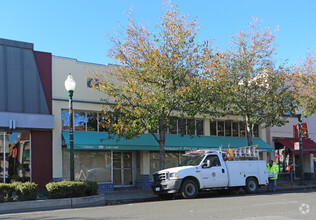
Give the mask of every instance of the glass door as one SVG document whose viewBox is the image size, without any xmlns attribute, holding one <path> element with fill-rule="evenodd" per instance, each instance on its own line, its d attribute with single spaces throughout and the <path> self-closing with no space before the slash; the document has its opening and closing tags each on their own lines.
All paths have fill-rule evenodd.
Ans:
<svg viewBox="0 0 316 220">
<path fill-rule="evenodd" d="M 128 186 L 133 185 L 133 153 L 131 152 L 113 152 L 113 184 L 117 186 Z"/>
</svg>

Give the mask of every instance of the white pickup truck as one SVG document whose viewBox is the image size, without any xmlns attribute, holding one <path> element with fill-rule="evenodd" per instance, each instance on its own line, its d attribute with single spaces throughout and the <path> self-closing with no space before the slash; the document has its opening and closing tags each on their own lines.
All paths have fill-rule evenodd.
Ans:
<svg viewBox="0 0 316 220">
<path fill-rule="evenodd" d="M 265 186 L 268 182 L 268 173 L 265 160 L 248 160 L 228 161 L 224 161 L 222 153 L 218 152 L 211 153 L 207 153 L 189 156 L 179 167 L 177 167 L 161 170 L 153 174 L 154 180 L 151 189 L 163 199 L 168 199 L 173 197 L 175 193 L 180 193 L 183 198 L 188 198 L 188 199 L 196 197 L 197 193 L 204 190 L 227 190 L 244 188 L 247 193 L 255 193 L 260 186 Z"/>
</svg>

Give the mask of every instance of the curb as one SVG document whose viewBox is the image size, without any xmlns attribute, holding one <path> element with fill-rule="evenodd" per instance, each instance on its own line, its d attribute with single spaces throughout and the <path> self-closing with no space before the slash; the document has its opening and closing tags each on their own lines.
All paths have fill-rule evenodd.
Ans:
<svg viewBox="0 0 316 220">
<path fill-rule="evenodd" d="M 75 198 L 53 199 L 40 200 L 28 201 L 10 202 L 2 203 L 0 206 L 0 214 L 9 213 L 20 211 L 32 211 L 48 209 L 59 209 L 72 208 L 83 207 L 100 205 L 104 205 L 104 196 L 102 195 L 94 195 L 96 196 L 80 197 Z"/>
<path fill-rule="evenodd" d="M 104 205 L 104 196 L 102 195 L 97 195 L 93 196 L 83 197 L 71 198 L 71 208 L 83 207 L 90 206 L 100 205 Z"/>
<path fill-rule="evenodd" d="M 147 202 L 156 201 L 160 200 L 159 197 L 152 197 L 150 198 L 145 198 L 129 199 L 113 200 L 105 200 L 105 206 L 118 205 L 123 204 L 136 203 Z"/>
<path fill-rule="evenodd" d="M 108 206 L 132 203 L 148 202 L 153 201 L 160 201 L 159 197 L 155 196 L 144 198 L 122 199 L 118 199 L 106 200 L 104 194 L 92 196 L 86 197 L 68 198 L 60 199 L 54 199 L 38 200 L 28 201 L 12 202 L 0 203 L 0 214 L 11 213 L 21 211 L 35 211 L 42 210 L 57 209 L 76 208 L 93 206 L 104 205 Z M 278 192 L 284 191 L 314 189 L 316 189 L 316 185 L 314 183 L 313 185 L 297 186 L 290 186 L 284 187 L 280 186 L 275 190 Z M 263 193 L 266 191 L 261 190 L 257 193 Z"/>
<path fill-rule="evenodd" d="M 316 185 L 313 184 L 313 185 L 293 186 L 281 187 L 283 186 L 278 187 L 277 185 L 276 191 L 281 191 L 294 190 L 298 190 L 311 189 L 315 189 L 316 187 Z"/>
</svg>

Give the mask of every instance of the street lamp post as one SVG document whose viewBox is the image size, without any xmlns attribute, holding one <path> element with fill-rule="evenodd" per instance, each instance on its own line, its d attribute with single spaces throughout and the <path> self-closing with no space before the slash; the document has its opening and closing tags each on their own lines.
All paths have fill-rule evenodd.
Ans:
<svg viewBox="0 0 316 220">
<path fill-rule="evenodd" d="M 304 162 L 303 156 L 302 139 L 302 135 L 301 122 L 302 124 L 301 115 L 302 117 L 301 113 L 299 113 L 297 114 L 298 122 L 298 128 L 299 144 L 299 152 L 300 166 L 301 180 L 300 185 L 305 185 L 304 167 L 304 165 L 303 160 Z"/>
<path fill-rule="evenodd" d="M 65 81 L 65 87 L 68 93 L 69 101 L 69 108 L 70 126 L 69 130 L 70 146 L 70 181 L 74 181 L 74 151 L 73 153 L 74 148 L 74 144 L 73 125 L 73 110 L 72 101 L 73 93 L 75 89 L 76 85 L 76 83 L 71 74 L 70 73 Z"/>
</svg>

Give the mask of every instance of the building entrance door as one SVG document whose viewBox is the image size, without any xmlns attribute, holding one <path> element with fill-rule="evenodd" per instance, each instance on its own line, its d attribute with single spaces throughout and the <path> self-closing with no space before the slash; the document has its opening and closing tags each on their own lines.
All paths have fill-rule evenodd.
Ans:
<svg viewBox="0 0 316 220">
<path fill-rule="evenodd" d="M 115 152 L 114 150 L 113 155 L 113 184 L 117 186 L 129 186 L 133 185 L 133 153 L 131 152 Z"/>
</svg>

